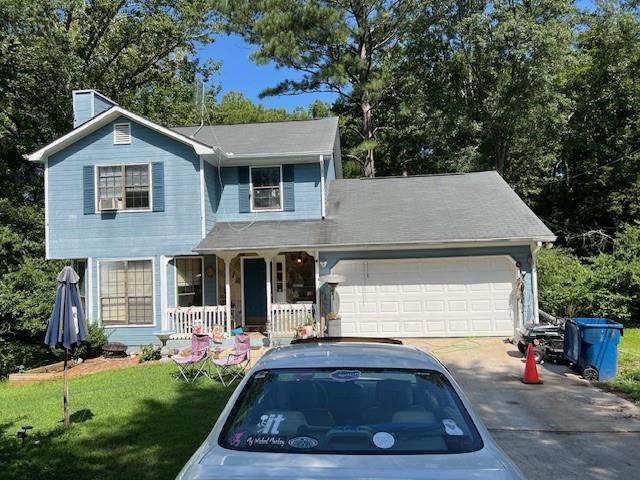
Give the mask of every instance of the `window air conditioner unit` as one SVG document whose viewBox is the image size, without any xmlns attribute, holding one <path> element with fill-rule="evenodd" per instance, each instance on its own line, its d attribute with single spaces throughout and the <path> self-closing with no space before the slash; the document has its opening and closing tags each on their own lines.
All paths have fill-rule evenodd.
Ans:
<svg viewBox="0 0 640 480">
<path fill-rule="evenodd" d="M 119 208 L 119 200 L 116 198 L 102 198 L 104 199 L 100 199 L 99 206 L 101 211 L 118 210 Z"/>
</svg>

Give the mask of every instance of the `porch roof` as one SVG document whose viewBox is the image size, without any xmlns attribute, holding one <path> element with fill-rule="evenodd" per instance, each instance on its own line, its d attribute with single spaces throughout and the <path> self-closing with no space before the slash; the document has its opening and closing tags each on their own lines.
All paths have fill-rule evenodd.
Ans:
<svg viewBox="0 0 640 480">
<path fill-rule="evenodd" d="M 295 220 L 273 221 L 239 222 L 218 222 L 209 233 L 194 250 L 198 252 L 219 251 L 241 251 L 254 250 L 285 249 L 289 247 L 297 249 L 308 247 L 331 244 L 332 227 L 333 222 L 329 220 Z"/>
</svg>

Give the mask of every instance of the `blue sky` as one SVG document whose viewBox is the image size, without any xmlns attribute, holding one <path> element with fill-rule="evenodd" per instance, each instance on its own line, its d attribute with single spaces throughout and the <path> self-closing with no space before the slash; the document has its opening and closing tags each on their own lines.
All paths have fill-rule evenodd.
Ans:
<svg viewBox="0 0 640 480">
<path fill-rule="evenodd" d="M 283 107 L 290 111 L 299 106 L 306 107 L 318 98 L 329 103 L 335 99 L 335 95 L 324 93 L 313 93 L 291 96 L 268 97 L 262 100 L 258 98 L 259 92 L 268 87 L 274 86 L 280 81 L 287 78 L 299 78 L 299 73 L 288 69 L 276 69 L 274 64 L 259 66 L 253 63 L 249 57 L 252 51 L 253 47 L 245 43 L 241 37 L 237 36 L 218 35 L 215 42 L 199 49 L 199 55 L 203 61 L 209 59 L 222 62 L 219 76 L 213 81 L 221 83 L 222 88 L 221 95 L 230 91 L 239 91 L 256 103 L 261 103 L 268 107 Z"/>
</svg>

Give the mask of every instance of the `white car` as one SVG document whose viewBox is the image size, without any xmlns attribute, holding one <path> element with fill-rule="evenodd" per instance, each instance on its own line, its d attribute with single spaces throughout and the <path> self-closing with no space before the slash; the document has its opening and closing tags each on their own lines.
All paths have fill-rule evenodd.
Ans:
<svg viewBox="0 0 640 480">
<path fill-rule="evenodd" d="M 178 480 L 213 479 L 360 479 L 493 479 L 524 479 L 523 474 L 496 444 L 445 367 L 434 357 L 417 348 L 375 341 L 337 342 L 321 341 L 274 348 L 266 353 L 238 386 L 208 437 L 177 476 Z"/>
</svg>

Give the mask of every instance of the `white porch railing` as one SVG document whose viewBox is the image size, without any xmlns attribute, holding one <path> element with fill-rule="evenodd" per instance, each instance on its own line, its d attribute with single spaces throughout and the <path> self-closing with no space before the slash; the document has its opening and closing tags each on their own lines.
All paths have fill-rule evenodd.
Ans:
<svg viewBox="0 0 640 480">
<path fill-rule="evenodd" d="M 188 307 L 172 307 L 167 309 L 167 313 L 169 324 L 171 331 L 175 332 L 172 336 L 173 339 L 190 339 L 195 326 L 201 326 L 201 333 L 212 334 L 214 325 L 221 325 L 227 331 L 226 307 L 223 305 L 220 306 Z"/>
<path fill-rule="evenodd" d="M 314 304 L 271 304 L 271 327 L 269 332 L 270 336 L 295 336 L 298 327 L 307 324 L 309 320 L 314 319 Z"/>
</svg>

